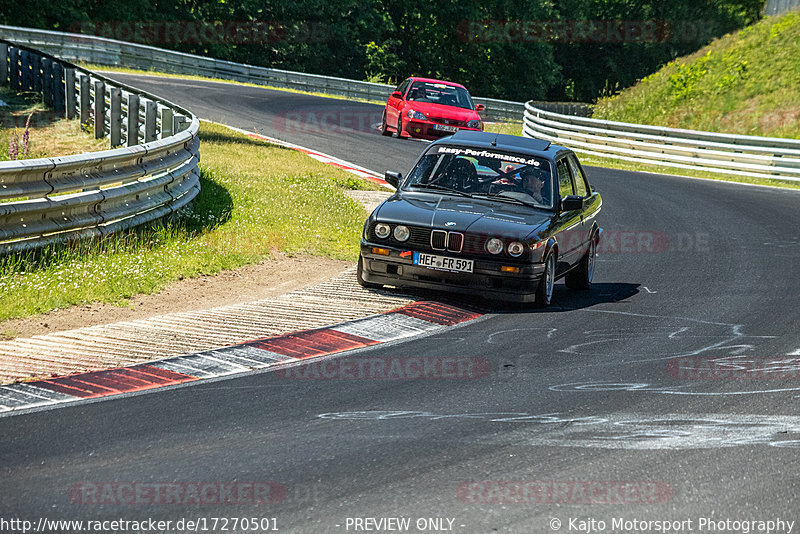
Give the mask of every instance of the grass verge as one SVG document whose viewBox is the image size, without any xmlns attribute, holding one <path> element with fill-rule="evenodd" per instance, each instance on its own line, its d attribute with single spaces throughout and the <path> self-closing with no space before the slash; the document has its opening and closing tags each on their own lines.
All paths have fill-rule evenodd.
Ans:
<svg viewBox="0 0 800 534">
<path fill-rule="evenodd" d="M 484 122 L 484 131 L 494 133 L 522 136 L 522 122 Z"/>
<path fill-rule="evenodd" d="M 366 213 L 362 207 L 343 193 L 344 189 L 377 187 L 299 153 L 247 137 L 224 127 L 203 122 L 201 126 L 202 190 L 193 205 L 168 222 L 135 231 L 121 233 L 105 239 L 51 246 L 30 253 L 0 256 L 0 320 L 33 315 L 68 306 L 93 302 L 124 303 L 132 295 L 156 292 L 178 279 L 217 272 L 264 260 L 274 251 L 315 254 L 343 260 L 357 259 L 359 239 Z"/>
<path fill-rule="evenodd" d="M 63 119 L 63 115 L 58 115 L 44 107 L 41 94 L 33 93 L 18 93 L 7 88 L 0 88 L 0 100 L 5 105 L 0 105 L 0 160 L 51 157 L 109 149 L 108 139 L 95 139 L 81 130 L 79 121 Z M 16 136 L 18 147 L 15 154 L 19 157 L 12 158 L 8 147 Z M 23 146 L 26 124 L 29 124 L 27 147 Z"/>
</svg>

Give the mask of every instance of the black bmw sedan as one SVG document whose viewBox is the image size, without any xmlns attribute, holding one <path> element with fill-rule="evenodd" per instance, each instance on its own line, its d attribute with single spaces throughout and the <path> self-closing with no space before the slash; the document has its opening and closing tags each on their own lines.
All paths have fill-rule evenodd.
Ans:
<svg viewBox="0 0 800 534">
<path fill-rule="evenodd" d="M 534 302 L 539 306 L 547 306 L 551 301 L 554 282 L 563 277 L 567 286 L 576 289 L 589 289 L 592 280 L 597 246 L 602 231 L 596 222 L 602 203 L 600 195 L 592 190 L 581 165 L 572 151 L 544 140 L 490 133 L 464 131 L 431 144 L 421 155 L 408 175 L 387 171 L 386 180 L 397 188 L 395 193 L 376 208 L 365 223 L 357 274 L 359 283 L 367 288 L 387 285 L 450 291 L 515 302 Z"/>
</svg>

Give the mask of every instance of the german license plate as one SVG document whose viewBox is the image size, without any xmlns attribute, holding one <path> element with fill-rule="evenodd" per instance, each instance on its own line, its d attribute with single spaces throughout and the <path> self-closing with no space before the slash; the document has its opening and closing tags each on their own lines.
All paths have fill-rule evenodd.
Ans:
<svg viewBox="0 0 800 534">
<path fill-rule="evenodd" d="M 435 124 L 433 127 L 436 130 L 454 133 L 458 131 L 458 127 L 446 125 Z"/>
<path fill-rule="evenodd" d="M 459 272 L 473 272 L 473 260 L 454 258 L 415 252 L 414 255 L 413 264 L 432 269 Z"/>
</svg>

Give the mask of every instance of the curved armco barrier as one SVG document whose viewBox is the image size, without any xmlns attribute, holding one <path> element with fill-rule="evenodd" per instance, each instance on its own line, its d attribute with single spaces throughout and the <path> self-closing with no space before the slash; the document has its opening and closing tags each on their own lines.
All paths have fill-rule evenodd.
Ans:
<svg viewBox="0 0 800 534">
<path fill-rule="evenodd" d="M 88 35 L 49 31 L 0 25 L 0 37 L 26 43 L 64 58 L 107 66 L 116 66 L 181 74 L 198 75 L 249 83 L 358 98 L 383 104 L 395 86 L 260 67 L 189 54 L 148 46 Z M 524 103 L 484 98 L 474 98 L 474 102 L 486 105 L 486 116 L 498 120 L 518 120 L 524 109 Z"/>
<path fill-rule="evenodd" d="M 112 146 L 126 146 L 105 151 L 62 157 L 0 162 L 0 252 L 6 252 L 35 248 L 54 242 L 93 236 L 97 237 L 153 221 L 176 211 L 191 201 L 199 193 L 199 120 L 188 111 L 163 99 L 104 77 L 42 52 L 0 39 L 0 83 L 21 91 L 40 91 L 56 117 L 79 118 L 84 127 L 92 127 L 97 138 L 109 136 Z"/>
<path fill-rule="evenodd" d="M 794 181 L 800 181 L 800 140 L 736 135 L 615 122 L 554 113 L 538 108 L 534 102 L 528 102 L 525 107 L 523 130 L 523 136 L 546 139 L 571 148 L 578 152 L 628 161 L 658 165 L 667 167 L 692 169 L 722 174 Z"/>
</svg>

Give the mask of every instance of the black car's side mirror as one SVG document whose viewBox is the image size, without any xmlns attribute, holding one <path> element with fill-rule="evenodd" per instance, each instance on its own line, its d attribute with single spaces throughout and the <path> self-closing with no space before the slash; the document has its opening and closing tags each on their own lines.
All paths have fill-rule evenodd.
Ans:
<svg viewBox="0 0 800 534">
<path fill-rule="evenodd" d="M 399 184 L 402 179 L 402 175 L 400 172 L 390 171 L 385 171 L 385 181 L 396 188 L 398 188 Z"/>
<path fill-rule="evenodd" d="M 562 207 L 562 211 L 566 211 L 581 210 L 584 208 L 584 198 L 580 196 L 576 195 L 569 195 L 565 197 L 561 200 Z"/>
</svg>

